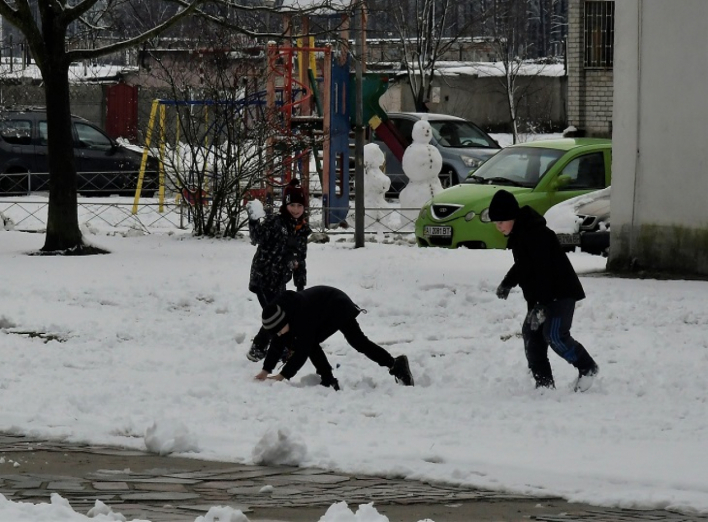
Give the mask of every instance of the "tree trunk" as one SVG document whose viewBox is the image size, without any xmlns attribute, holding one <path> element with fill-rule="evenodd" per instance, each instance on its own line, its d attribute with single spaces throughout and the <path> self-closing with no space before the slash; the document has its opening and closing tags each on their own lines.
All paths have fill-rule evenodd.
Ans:
<svg viewBox="0 0 708 522">
<path fill-rule="evenodd" d="M 74 147 L 71 116 L 68 71 L 68 65 L 64 65 L 61 58 L 55 58 L 50 66 L 52 70 L 51 74 L 44 74 L 48 134 L 51 138 L 48 142 L 48 161 L 50 176 L 48 214 L 45 243 L 41 251 L 46 252 L 64 253 L 68 251 L 82 250 L 83 242 L 78 222 L 77 195 L 77 177 L 74 156 Z"/>
</svg>

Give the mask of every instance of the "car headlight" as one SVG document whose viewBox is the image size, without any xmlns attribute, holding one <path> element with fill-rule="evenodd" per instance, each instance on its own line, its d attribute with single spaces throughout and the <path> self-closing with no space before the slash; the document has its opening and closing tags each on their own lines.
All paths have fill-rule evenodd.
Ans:
<svg viewBox="0 0 708 522">
<path fill-rule="evenodd" d="M 480 220 L 484 223 L 490 223 L 491 221 L 489 217 L 489 208 L 485 208 L 480 214 Z"/>
<path fill-rule="evenodd" d="M 461 155 L 460 158 L 466 167 L 473 169 L 477 169 L 484 161 L 478 158 L 473 157 L 465 155 Z"/>
<path fill-rule="evenodd" d="M 469 222 L 470 221 L 474 218 L 476 214 L 474 211 L 471 211 L 464 215 L 464 217 L 465 221 Z"/>
</svg>

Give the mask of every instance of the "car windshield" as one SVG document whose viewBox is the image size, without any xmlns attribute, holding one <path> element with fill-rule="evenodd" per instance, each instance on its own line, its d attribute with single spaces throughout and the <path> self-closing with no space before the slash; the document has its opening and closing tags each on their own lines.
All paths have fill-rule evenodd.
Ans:
<svg viewBox="0 0 708 522">
<path fill-rule="evenodd" d="M 466 179 L 463 183 L 477 184 L 481 183 L 488 184 L 496 184 L 526 187 L 535 187 L 554 163 L 565 153 L 561 150 L 535 147 L 515 147 L 504 149 L 488 160 Z"/>
<path fill-rule="evenodd" d="M 467 148 L 498 148 L 499 146 L 493 141 L 482 131 L 469 122 L 461 120 L 431 120 L 429 122 L 432 128 L 434 137 L 441 147 Z"/>
</svg>

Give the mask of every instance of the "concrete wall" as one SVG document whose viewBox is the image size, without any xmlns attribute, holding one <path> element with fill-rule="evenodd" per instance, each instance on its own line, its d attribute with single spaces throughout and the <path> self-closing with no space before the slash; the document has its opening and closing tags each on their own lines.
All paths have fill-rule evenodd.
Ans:
<svg viewBox="0 0 708 522">
<path fill-rule="evenodd" d="M 106 110 L 103 86 L 99 85 L 72 85 L 70 89 L 71 103 L 71 110 L 72 114 L 85 118 L 105 129 Z M 0 84 L 0 106 L 39 106 L 43 107 L 46 105 L 43 85 L 27 84 Z"/>
<path fill-rule="evenodd" d="M 489 132 L 511 132 L 511 125 L 503 78 L 457 74 L 453 76 L 438 77 L 432 85 L 438 88 L 439 102 L 428 104 L 429 111 L 454 115 L 471 120 Z M 518 77 L 517 83 L 521 89 L 527 89 L 528 95 L 522 101 L 518 109 L 518 115 L 522 133 L 530 130 L 524 125 L 532 125 L 534 131 L 562 131 L 567 125 L 565 96 L 566 91 L 565 77 L 539 76 L 530 77 Z M 405 111 L 415 111 L 415 105 L 407 82 L 403 82 L 392 88 L 397 94 L 387 93 L 383 98 L 382 105 L 386 110 Z M 397 104 L 391 103 L 391 99 L 396 99 Z"/>
<path fill-rule="evenodd" d="M 708 274 L 708 151 L 705 134 L 708 121 L 708 103 L 705 98 L 708 81 L 708 3 L 704 0 L 622 0 L 616 4 L 615 71 L 615 98 L 613 148 L 612 232 L 609 268 L 615 270 L 643 269 L 692 274 Z"/>
<path fill-rule="evenodd" d="M 592 68 L 586 69 L 584 65 L 584 6 L 585 0 L 569 0 L 568 9 L 568 21 L 569 25 L 567 49 L 568 84 L 567 91 L 568 125 L 574 126 L 589 136 L 604 137 L 612 137 L 613 123 L 613 86 L 615 73 L 612 69 Z M 616 8 L 624 0 L 615 2 Z"/>
</svg>

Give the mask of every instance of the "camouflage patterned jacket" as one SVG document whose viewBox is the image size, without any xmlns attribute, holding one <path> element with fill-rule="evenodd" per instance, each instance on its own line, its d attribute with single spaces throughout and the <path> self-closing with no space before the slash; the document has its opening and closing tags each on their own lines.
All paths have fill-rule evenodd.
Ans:
<svg viewBox="0 0 708 522">
<path fill-rule="evenodd" d="M 259 288 L 271 294 L 280 294 L 285 291 L 287 283 L 293 278 L 295 286 L 299 289 L 304 288 L 307 282 L 306 258 L 308 237 L 311 233 L 311 229 L 305 220 L 301 219 L 297 221 L 285 213 L 277 213 L 266 217 L 261 221 L 249 221 L 249 227 L 251 243 L 257 246 L 257 250 L 252 262 L 250 276 L 249 289 L 255 293 Z M 297 269 L 293 270 L 295 260 L 297 264 Z"/>
</svg>

